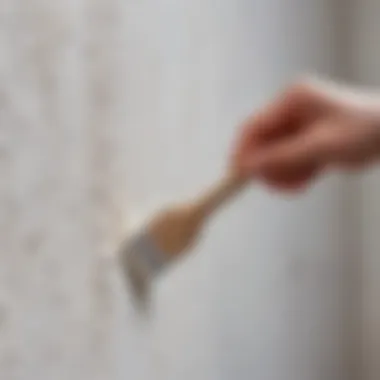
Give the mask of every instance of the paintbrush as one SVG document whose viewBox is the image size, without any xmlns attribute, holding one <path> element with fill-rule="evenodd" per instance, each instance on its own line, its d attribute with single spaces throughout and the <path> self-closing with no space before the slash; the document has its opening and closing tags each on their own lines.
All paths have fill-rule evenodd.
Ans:
<svg viewBox="0 0 380 380">
<path fill-rule="evenodd" d="M 227 175 L 201 194 L 186 202 L 171 205 L 157 212 L 144 227 L 124 240 L 119 253 L 120 262 L 126 279 L 130 286 L 134 299 L 139 307 L 148 305 L 151 284 L 152 280 L 171 264 L 188 252 L 195 246 L 205 224 L 213 214 L 241 191 L 248 182 L 248 179 L 238 174 L 236 170 L 230 170 Z"/>
</svg>

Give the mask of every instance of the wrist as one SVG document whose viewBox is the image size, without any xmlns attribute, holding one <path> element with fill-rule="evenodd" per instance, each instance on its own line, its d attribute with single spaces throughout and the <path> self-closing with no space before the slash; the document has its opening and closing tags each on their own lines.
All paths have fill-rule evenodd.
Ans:
<svg viewBox="0 0 380 380">
<path fill-rule="evenodd" d="M 357 125 L 359 129 L 358 136 L 362 136 L 362 138 L 358 137 L 359 141 L 361 140 L 366 148 L 366 160 L 371 161 L 380 156 L 380 97 L 368 96 L 365 101 L 364 96 L 359 99 L 356 105 L 352 106 L 350 110 L 354 118 L 356 114 Z"/>
</svg>

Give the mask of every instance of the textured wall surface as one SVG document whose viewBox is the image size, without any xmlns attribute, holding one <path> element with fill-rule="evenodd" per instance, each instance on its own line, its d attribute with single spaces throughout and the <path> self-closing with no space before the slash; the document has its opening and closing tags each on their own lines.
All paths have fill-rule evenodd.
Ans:
<svg viewBox="0 0 380 380">
<path fill-rule="evenodd" d="M 73 0 L 1 0 L 0 19 L 0 378 L 6 380 L 124 380 L 217 380 L 258 378 L 269 380 L 324 380 L 348 379 L 352 305 L 347 294 L 351 260 L 342 260 L 346 234 L 341 218 L 341 181 L 329 178 L 300 200 L 281 199 L 261 189 L 253 189 L 221 214 L 209 228 L 199 249 L 157 284 L 153 318 L 143 321 L 134 314 L 118 271 L 110 256 L 126 227 L 164 201 L 191 194 L 221 173 L 235 125 L 300 70 L 315 69 L 331 73 L 336 62 L 332 13 L 328 1 L 310 0 L 223 1 Z"/>
<path fill-rule="evenodd" d="M 110 160 L 116 160 L 116 154 L 111 156 L 110 151 L 117 150 L 117 130 L 125 120 L 121 113 L 123 99 L 120 95 L 117 78 L 123 71 L 118 53 L 120 46 L 117 28 L 122 25 L 119 13 L 120 6 L 115 2 L 74 2 L 29 1 L 5 1 L 1 3 L 0 63 L 1 167 L 0 289 L 1 327 L 0 352 L 0 379 L 114 379 L 125 378 L 125 373 L 118 377 L 116 364 L 118 352 L 114 338 L 119 337 L 125 324 L 115 321 L 115 296 L 118 292 L 112 284 L 112 266 L 105 254 L 120 225 L 117 204 L 116 168 Z"/>
</svg>

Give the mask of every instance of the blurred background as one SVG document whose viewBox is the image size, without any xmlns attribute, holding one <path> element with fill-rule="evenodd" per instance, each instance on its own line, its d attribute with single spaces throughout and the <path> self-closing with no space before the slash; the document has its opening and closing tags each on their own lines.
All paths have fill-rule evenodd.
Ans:
<svg viewBox="0 0 380 380">
<path fill-rule="evenodd" d="M 377 293 L 380 288 L 380 177 L 376 170 L 358 177 L 333 176 L 320 181 L 306 194 L 296 198 L 280 196 L 258 186 L 232 204 L 211 223 L 198 250 L 158 281 L 154 297 L 154 313 L 147 319 L 140 319 L 134 312 L 112 253 L 127 230 L 161 204 L 191 194 L 218 177 L 224 167 L 237 124 L 300 74 L 314 73 L 356 84 L 380 86 L 380 51 L 376 43 L 380 35 L 380 3 L 376 0 L 61 0 L 0 0 L 0 378 L 6 380 L 220 380 L 243 379 L 287 380 L 374 380 L 380 377 L 380 301 Z"/>
</svg>

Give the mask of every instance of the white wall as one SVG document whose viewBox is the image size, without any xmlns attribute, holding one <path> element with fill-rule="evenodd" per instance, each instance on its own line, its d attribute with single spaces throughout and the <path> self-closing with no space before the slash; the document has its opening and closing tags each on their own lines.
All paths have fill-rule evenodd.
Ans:
<svg viewBox="0 0 380 380">
<path fill-rule="evenodd" d="M 0 182 L 1 229 L 0 282 L 0 378 L 21 380 L 132 379 L 198 380 L 259 378 L 271 380 L 349 379 L 353 308 L 348 292 L 353 263 L 344 256 L 350 232 L 342 221 L 345 196 L 342 179 L 332 178 L 319 182 L 307 196 L 286 200 L 259 188 L 253 188 L 212 223 L 197 251 L 158 283 L 153 318 L 143 321 L 133 313 L 118 272 L 106 255 L 111 252 L 124 230 L 147 211 L 165 201 L 191 194 L 218 176 L 223 169 L 230 142 L 239 121 L 268 98 L 300 70 L 313 68 L 333 74 L 337 49 L 334 38 L 334 15 L 327 0 L 199 1 L 68 0 L 60 2 L 30 0 L 3 2 L 0 48 L 1 110 L 1 154 L 2 178 Z"/>
<path fill-rule="evenodd" d="M 348 238 L 352 231 L 346 229 L 342 208 L 347 206 L 343 183 L 335 177 L 321 182 L 306 196 L 294 200 L 284 199 L 259 188 L 253 189 L 224 213 L 212 224 L 196 254 L 163 280 L 157 294 L 157 318 L 154 322 L 160 332 L 163 356 L 168 360 L 166 378 L 230 379 L 235 378 L 295 379 L 333 379 L 354 377 L 351 347 L 356 337 L 351 318 L 355 318 L 355 306 L 350 285 L 354 268 L 347 248 L 351 242 Z M 128 198 L 136 210 L 163 198 L 169 199 L 189 193 L 216 177 L 223 168 L 226 153 L 237 123 L 301 70 L 315 69 L 327 73 L 334 73 L 339 41 L 335 40 L 335 9 L 330 8 L 329 2 L 313 1 L 276 1 L 254 2 L 241 0 L 233 2 L 164 2 L 157 3 L 157 9 L 136 7 L 136 14 L 145 14 L 145 20 L 135 25 L 132 55 L 136 70 L 129 71 L 137 85 L 129 90 L 144 86 L 131 107 L 135 116 L 134 137 L 129 136 L 130 161 Z M 137 41 L 147 48 L 143 56 Z M 150 61 L 142 63 L 141 57 L 149 57 Z M 148 143 L 143 139 L 148 135 L 153 137 Z"/>
</svg>

